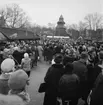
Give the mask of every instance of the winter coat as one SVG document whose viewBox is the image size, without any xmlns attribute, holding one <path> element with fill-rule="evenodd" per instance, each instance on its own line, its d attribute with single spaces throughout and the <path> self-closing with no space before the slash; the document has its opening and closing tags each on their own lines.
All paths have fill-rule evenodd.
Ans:
<svg viewBox="0 0 103 105">
<path fill-rule="evenodd" d="M 44 80 L 47 84 L 48 87 L 45 93 L 44 100 L 44 101 L 43 105 L 58 105 L 56 104 L 57 102 L 58 91 L 59 81 L 64 72 L 64 69 L 62 64 L 53 64 L 48 70 L 44 79 Z"/>
<path fill-rule="evenodd" d="M 17 63 L 21 64 L 22 57 L 22 53 L 21 53 L 18 51 L 14 51 L 13 56 L 15 60 L 16 64 L 19 64 Z"/>
<path fill-rule="evenodd" d="M 69 100 L 79 96 L 78 94 L 79 84 L 79 77 L 75 74 L 64 74 L 61 78 L 59 82 L 59 90 L 60 96 L 62 99 Z"/>
<path fill-rule="evenodd" d="M 73 73 L 77 75 L 78 75 L 79 79 L 80 79 L 79 92 L 80 97 L 84 98 L 88 96 L 89 92 L 88 87 L 88 80 L 87 82 L 88 78 L 87 74 L 88 70 L 86 64 L 80 60 L 78 61 L 74 61 L 73 64 Z"/>
<path fill-rule="evenodd" d="M 29 58 L 23 58 L 21 64 L 24 71 L 30 71 L 31 69 L 31 59 Z"/>
<path fill-rule="evenodd" d="M 59 84 L 59 81 L 64 72 L 64 69 L 62 64 L 53 64 L 48 70 L 44 79 L 47 84 L 49 84 L 50 88 L 52 88 L 57 89 Z"/>
<path fill-rule="evenodd" d="M 102 73 L 100 73 L 97 78 L 95 84 L 95 86 L 92 91 L 91 98 L 90 105 L 103 105 L 103 77 Z"/>
<path fill-rule="evenodd" d="M 86 64 L 79 60 L 78 61 L 74 61 L 73 64 L 74 70 L 73 68 L 73 73 L 78 75 L 80 79 L 80 81 L 86 81 L 87 79 L 87 70 L 88 72 L 86 65 Z"/>
<path fill-rule="evenodd" d="M 98 65 L 98 64 L 94 66 L 93 79 L 94 83 L 95 82 L 99 74 L 101 73 L 101 69 Z"/>
<path fill-rule="evenodd" d="M 11 95 L 16 95 L 20 97 L 20 99 L 21 97 L 23 101 L 26 105 L 27 104 L 30 102 L 30 98 L 29 94 L 25 91 L 19 92 L 18 94 L 18 91 L 16 91 L 10 90 L 8 94 Z"/>
<path fill-rule="evenodd" d="M 0 94 L 0 105 L 26 105 L 21 98 L 15 95 L 6 95 Z"/>
<path fill-rule="evenodd" d="M 0 93 L 6 95 L 8 94 L 8 92 L 10 89 L 8 85 L 8 80 L 10 75 L 8 74 L 9 75 L 5 74 L 1 74 L 0 77 Z"/>
<path fill-rule="evenodd" d="M 93 87 L 94 83 L 94 66 L 92 64 L 88 64 L 90 65 L 87 65 L 88 70 L 87 74 L 88 78 L 88 84 L 90 91 Z"/>
</svg>

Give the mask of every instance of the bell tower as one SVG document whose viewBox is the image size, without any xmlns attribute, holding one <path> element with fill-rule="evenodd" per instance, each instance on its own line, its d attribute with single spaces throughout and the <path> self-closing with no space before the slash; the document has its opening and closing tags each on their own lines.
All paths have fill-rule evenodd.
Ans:
<svg viewBox="0 0 103 105">
<path fill-rule="evenodd" d="M 65 24 L 63 16 L 61 15 L 58 22 L 57 23 L 56 29 L 55 36 L 69 36 L 66 31 L 66 27 L 64 26 Z"/>
<path fill-rule="evenodd" d="M 61 15 L 58 22 L 57 23 L 57 28 L 64 28 L 64 24 L 65 24 L 63 16 Z"/>
</svg>

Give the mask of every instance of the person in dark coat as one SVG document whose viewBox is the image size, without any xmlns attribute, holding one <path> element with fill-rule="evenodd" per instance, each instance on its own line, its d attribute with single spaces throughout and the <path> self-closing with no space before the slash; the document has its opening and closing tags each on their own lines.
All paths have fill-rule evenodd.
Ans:
<svg viewBox="0 0 103 105">
<path fill-rule="evenodd" d="M 99 54 L 98 59 L 99 57 L 99 62 L 94 66 L 93 79 L 94 83 L 96 80 L 96 79 L 100 73 L 101 71 L 101 69 L 98 65 L 102 64 L 103 60 L 103 51 L 100 51 Z"/>
<path fill-rule="evenodd" d="M 37 47 L 36 45 L 35 47 L 35 51 L 34 49 L 35 54 L 34 58 L 35 58 L 33 63 L 34 63 L 35 66 L 37 66 L 37 65 L 39 54 Z"/>
<path fill-rule="evenodd" d="M 49 64 L 51 64 L 51 62 L 53 58 L 53 47 L 51 46 L 49 46 L 48 51 L 48 58 L 47 56 Z"/>
<path fill-rule="evenodd" d="M 73 62 L 73 68 L 74 66 L 73 73 L 77 75 L 78 75 L 78 76 L 80 79 L 80 97 L 83 97 L 81 98 L 85 101 L 85 105 L 87 105 L 86 101 L 87 103 L 87 97 L 89 93 L 88 92 L 87 78 L 87 73 L 88 69 L 87 68 L 86 63 L 88 59 L 88 54 L 86 52 L 82 52 L 81 55 L 81 56 L 80 60 L 76 61 Z"/>
<path fill-rule="evenodd" d="M 64 66 L 68 64 L 68 62 L 71 63 L 75 60 L 70 56 L 66 55 L 65 55 L 63 59 L 63 64 Z"/>
<path fill-rule="evenodd" d="M 54 56 L 56 54 L 60 54 L 61 52 L 61 47 L 62 46 L 58 45 L 55 47 Z"/>
<path fill-rule="evenodd" d="M 101 72 L 98 76 L 96 80 L 94 88 L 93 88 L 91 93 L 90 96 L 90 105 L 103 105 L 103 64 L 101 65 L 97 65 L 101 68 Z"/>
<path fill-rule="evenodd" d="M 15 47 L 15 52 L 14 50 L 13 55 L 16 65 L 21 64 L 22 56 L 22 54 L 20 52 L 18 47 Z"/>
<path fill-rule="evenodd" d="M 44 61 L 47 61 L 48 49 L 48 45 L 46 46 L 44 46 L 44 50 L 43 54 L 44 58 Z"/>
<path fill-rule="evenodd" d="M 72 63 L 68 63 L 65 68 L 65 73 L 61 78 L 59 82 L 59 88 L 60 96 L 62 100 L 62 104 L 65 105 L 67 105 L 65 101 L 69 101 L 69 105 L 77 105 L 78 104 L 79 94 L 78 90 L 79 88 L 79 77 L 75 74 L 72 73 L 73 69 L 73 64 Z"/>
<path fill-rule="evenodd" d="M 62 60 L 62 56 L 61 55 L 57 55 L 55 59 L 54 58 L 55 64 L 52 65 L 48 70 L 44 79 L 44 80 L 47 84 L 48 85 L 48 89 L 46 90 L 44 98 L 44 102 L 43 105 L 57 105 L 58 101 L 57 102 L 58 93 L 58 89 L 59 81 L 64 72 L 64 69 L 62 63 L 61 65 Z"/>
</svg>

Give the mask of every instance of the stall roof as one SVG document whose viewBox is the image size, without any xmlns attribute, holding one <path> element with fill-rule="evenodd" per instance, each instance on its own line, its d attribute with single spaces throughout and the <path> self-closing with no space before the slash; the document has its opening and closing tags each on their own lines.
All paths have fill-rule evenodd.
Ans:
<svg viewBox="0 0 103 105">
<path fill-rule="evenodd" d="M 39 39 L 39 37 L 32 32 L 30 31 L 18 29 L 13 28 L 12 30 L 12 28 L 0 27 L 0 32 L 10 39 L 14 39 L 12 40 L 16 39 L 20 40 L 18 39 L 23 40 L 27 40 L 27 39 L 31 40 L 35 39 Z"/>
</svg>

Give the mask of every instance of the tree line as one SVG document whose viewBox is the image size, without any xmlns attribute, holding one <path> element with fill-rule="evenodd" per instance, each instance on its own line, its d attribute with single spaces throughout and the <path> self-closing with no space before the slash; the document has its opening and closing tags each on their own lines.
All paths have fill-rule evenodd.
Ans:
<svg viewBox="0 0 103 105">
<path fill-rule="evenodd" d="M 53 34 L 54 34 L 56 24 L 54 23 L 48 23 L 48 27 L 43 26 L 45 27 L 43 27 L 39 25 L 35 24 L 31 24 L 30 21 L 30 17 L 28 16 L 27 15 L 25 11 L 21 8 L 20 7 L 18 4 L 13 4 L 5 6 L 5 8 L 2 8 L 0 11 L 0 26 L 12 28 L 17 28 L 24 29 L 35 32 L 35 33 L 39 33 L 40 34 L 44 32 L 45 32 L 45 34 L 49 32 Z M 79 22 L 79 24 L 68 24 L 68 23 L 65 25 L 67 29 L 67 30 L 71 35 L 71 30 L 74 30 L 79 31 L 80 36 L 81 35 L 83 35 L 84 31 L 87 30 L 93 30 L 95 31 L 99 29 L 103 29 L 103 15 L 98 13 L 91 13 L 93 14 L 89 14 L 84 17 L 84 20 Z"/>
</svg>

